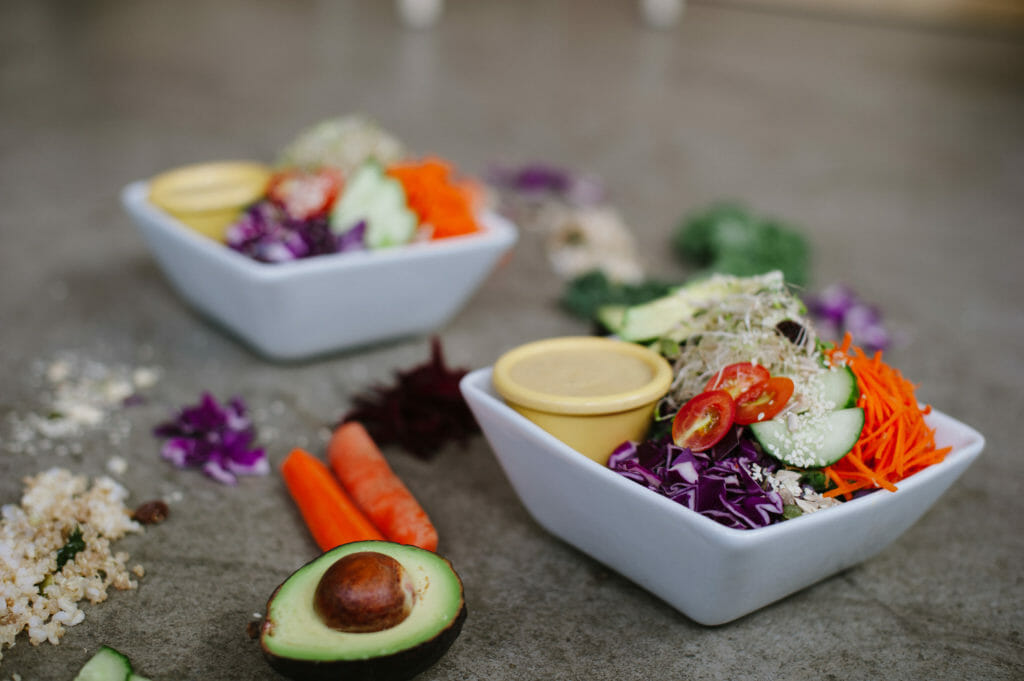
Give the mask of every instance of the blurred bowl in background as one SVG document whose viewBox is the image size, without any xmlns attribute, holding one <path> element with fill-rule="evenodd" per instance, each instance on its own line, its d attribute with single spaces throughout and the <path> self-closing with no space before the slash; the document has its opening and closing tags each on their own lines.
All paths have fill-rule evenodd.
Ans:
<svg viewBox="0 0 1024 681">
<path fill-rule="evenodd" d="M 478 233 L 372 251 L 354 251 L 271 264 L 258 262 L 188 227 L 150 200 L 150 182 L 138 181 L 124 187 L 121 197 L 124 208 L 135 222 L 156 261 L 175 290 L 190 305 L 266 357 L 278 360 L 297 360 L 395 338 L 431 332 L 441 327 L 463 307 L 519 236 L 514 224 L 491 212 L 479 216 L 482 230 Z"/>
</svg>

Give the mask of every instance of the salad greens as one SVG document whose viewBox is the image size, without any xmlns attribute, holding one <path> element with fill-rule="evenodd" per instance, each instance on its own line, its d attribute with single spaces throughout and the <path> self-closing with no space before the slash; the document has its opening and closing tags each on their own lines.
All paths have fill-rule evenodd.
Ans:
<svg viewBox="0 0 1024 681">
<path fill-rule="evenodd" d="M 673 245 L 680 258 L 709 272 L 746 276 L 763 274 L 775 270 L 781 271 L 789 283 L 799 286 L 806 285 L 809 280 L 809 244 L 799 231 L 783 222 L 757 216 L 741 205 L 733 203 L 720 203 L 685 218 L 673 236 Z"/>
<path fill-rule="evenodd" d="M 667 394 L 657 403 L 655 420 L 645 442 L 623 444 L 609 459 L 610 468 L 729 527 L 742 528 L 760 527 L 840 503 L 819 493 L 828 483 L 823 476 L 809 474 L 827 463 L 808 465 L 824 459 L 821 453 L 844 455 L 858 439 L 863 421 L 861 409 L 851 405 L 858 387 L 851 371 L 830 366 L 824 361 L 821 344 L 803 303 L 789 290 L 780 271 L 749 277 L 717 274 L 648 303 L 605 315 L 605 319 L 618 319 L 631 329 L 659 329 L 652 339 L 647 332 L 638 334 L 673 364 L 674 380 Z M 860 414 L 858 425 L 833 434 L 827 427 L 840 411 Z M 648 323 L 647 314 L 655 316 L 657 324 Z"/>
</svg>

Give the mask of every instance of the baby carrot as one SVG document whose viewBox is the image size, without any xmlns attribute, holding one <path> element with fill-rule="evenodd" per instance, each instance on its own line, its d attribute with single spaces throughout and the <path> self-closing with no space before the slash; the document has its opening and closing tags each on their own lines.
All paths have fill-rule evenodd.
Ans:
<svg viewBox="0 0 1024 681">
<path fill-rule="evenodd" d="M 438 542 L 437 532 L 427 515 L 402 481 L 395 475 L 376 444 L 360 422 L 350 421 L 339 426 L 334 432 L 328 445 L 328 460 L 333 471 L 354 501 L 390 541 L 413 545 L 432 551 L 436 550 Z"/>
<path fill-rule="evenodd" d="M 323 551 L 348 542 L 373 539 L 382 540 L 383 536 L 353 503 L 334 479 L 326 465 L 309 453 L 301 449 L 294 449 L 282 463 L 281 472 L 288 489 L 315 541 Z"/>
</svg>

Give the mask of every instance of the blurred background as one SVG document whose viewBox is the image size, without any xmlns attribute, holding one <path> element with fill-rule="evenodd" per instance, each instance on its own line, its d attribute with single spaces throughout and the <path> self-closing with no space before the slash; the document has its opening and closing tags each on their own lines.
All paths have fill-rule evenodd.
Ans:
<svg viewBox="0 0 1024 681">
<path fill-rule="evenodd" d="M 882 557 L 724 629 L 703 629 L 542 531 L 521 508 L 481 438 L 428 464 L 395 457 L 448 526 L 447 549 L 474 590 L 472 624 L 431 678 L 551 678 L 681 678 L 693 668 L 709 678 L 1018 679 L 1022 677 L 1021 466 L 1015 426 L 1024 409 L 1021 216 L 1024 212 L 1024 2 L 1013 0 L 448 0 L 442 3 L 407 0 L 2 0 L 0 18 L 0 416 L 42 407 L 28 367 L 69 350 L 97 361 L 157 365 L 164 376 L 151 404 L 131 413 L 129 486 L 140 496 L 162 494 L 169 469 L 158 458 L 150 430 L 156 419 L 205 390 L 247 396 L 278 434 L 271 457 L 337 418 L 354 392 L 424 358 L 426 340 L 415 338 L 325 360 L 284 366 L 265 362 L 190 310 L 169 288 L 119 201 L 123 186 L 186 163 L 239 158 L 272 162 L 298 133 L 319 121 L 359 112 L 392 133 L 417 154 L 443 156 L 467 174 L 492 181 L 496 169 L 543 168 L 596 189 L 631 239 L 643 278 L 679 283 L 707 264 L 682 259 L 673 241 L 679 229 L 724 200 L 793 231 L 807 248 L 804 291 L 815 294 L 843 284 L 882 317 L 889 361 L 917 383 L 922 398 L 987 435 L 986 452 L 928 517 Z M 112 598 L 68 634 L 67 645 L 6 648 L 0 678 L 72 678 L 88 652 L 109 641 L 131 642 L 131 658 L 155 678 L 275 678 L 232 622 L 247 622 L 292 560 L 310 548 L 274 478 L 226 493 L 195 484 L 179 521 L 160 530 L 174 541 L 132 544 L 133 555 L 153 570 L 136 597 Z M 533 339 L 590 332 L 590 322 L 563 307 L 567 278 L 551 266 L 546 228 L 522 202 L 523 183 L 495 184 L 496 199 L 516 216 L 522 234 L 514 252 L 441 334 L 452 366 L 485 367 L 507 348 Z M 20 480 L 44 462 L 0 450 L 0 503 L 16 497 Z M 75 463 L 98 472 L 112 452 L 99 443 Z M 180 607 L 183 582 L 204 609 L 198 616 Z M 246 557 L 242 581 L 222 554 Z M 207 521 L 242 518 L 247 531 Z"/>
</svg>

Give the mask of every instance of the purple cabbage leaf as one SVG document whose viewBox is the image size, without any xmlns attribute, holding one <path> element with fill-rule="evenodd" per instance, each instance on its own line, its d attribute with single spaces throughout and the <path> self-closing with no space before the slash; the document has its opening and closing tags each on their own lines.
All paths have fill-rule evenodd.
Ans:
<svg viewBox="0 0 1024 681">
<path fill-rule="evenodd" d="M 776 491 L 764 488 L 755 478 L 755 472 L 769 472 L 778 466 L 750 441 L 742 436 L 742 429 L 734 428 L 716 445 L 708 451 L 698 452 L 676 445 L 667 437 L 637 443 L 625 442 L 614 451 L 607 462 L 610 469 L 690 509 L 729 527 L 740 529 L 749 529 L 767 526 L 783 519 L 783 500 Z"/>
</svg>

